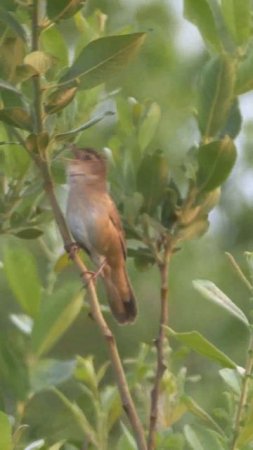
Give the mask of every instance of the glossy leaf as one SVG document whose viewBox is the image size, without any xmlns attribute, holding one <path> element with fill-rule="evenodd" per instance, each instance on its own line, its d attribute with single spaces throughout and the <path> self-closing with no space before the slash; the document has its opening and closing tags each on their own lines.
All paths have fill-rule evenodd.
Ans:
<svg viewBox="0 0 253 450">
<path fill-rule="evenodd" d="M 0 448 L 4 450 L 13 450 L 12 439 L 12 434 L 11 425 L 8 417 L 4 412 L 0 411 Z"/>
<path fill-rule="evenodd" d="M 164 155 L 162 151 L 159 150 L 151 154 L 144 155 L 137 173 L 137 189 L 139 193 L 143 195 L 143 209 L 147 212 L 152 212 L 158 206 L 161 199 L 165 191 L 168 182 L 169 172 L 168 162 Z"/>
<path fill-rule="evenodd" d="M 223 292 L 212 282 L 208 280 L 193 280 L 193 287 L 205 298 L 217 304 L 221 307 L 227 311 L 243 323 L 248 327 L 250 326 L 247 318 L 241 309 Z"/>
<path fill-rule="evenodd" d="M 221 377 L 228 387 L 239 397 L 241 392 L 241 378 L 237 370 L 225 368 L 218 371 Z"/>
<path fill-rule="evenodd" d="M 65 132 L 66 133 L 60 133 L 55 135 L 55 139 L 57 140 L 61 140 L 76 135 L 82 131 L 91 127 L 102 120 L 107 116 L 109 115 L 113 115 L 114 113 L 108 111 L 91 119 L 90 120 L 79 127 Z"/>
<path fill-rule="evenodd" d="M 53 63 L 53 57 L 48 54 L 44 52 L 40 51 L 34 51 L 28 54 L 27 54 L 25 58 L 24 59 L 24 63 L 31 66 L 37 73 L 41 75 L 46 73 L 51 67 Z"/>
<path fill-rule="evenodd" d="M 23 109 L 19 107 L 15 107 L 11 108 L 12 107 L 8 108 L 0 109 L 0 121 L 2 121 L 8 125 L 9 125 L 26 130 L 31 131 L 33 125 L 31 116 Z"/>
<path fill-rule="evenodd" d="M 39 439 L 37 440 L 36 440 L 32 442 L 28 445 L 26 446 L 24 450 L 38 450 L 43 448 L 45 444 L 45 440 L 43 439 Z"/>
<path fill-rule="evenodd" d="M 170 328 L 166 326 L 167 333 L 174 338 L 191 349 L 213 361 L 223 366 L 224 367 L 233 368 L 237 367 L 236 363 L 232 361 L 229 357 L 210 342 L 202 335 L 198 331 L 185 332 L 179 333 L 174 331 Z"/>
<path fill-rule="evenodd" d="M 14 294 L 17 301 L 26 313 L 33 317 L 37 315 L 40 304 L 41 294 L 41 283 L 39 277 L 35 260 L 31 252 L 24 246 L 15 242 L 15 245 L 10 245 L 5 248 L 4 257 L 4 269 L 10 287 Z"/>
<path fill-rule="evenodd" d="M 33 320 L 28 316 L 24 314 L 11 314 L 10 317 L 11 322 L 21 331 L 25 334 L 28 335 L 30 335 L 32 331 L 33 324 Z"/>
<path fill-rule="evenodd" d="M 56 386 L 68 380 L 74 373 L 76 364 L 75 360 L 62 361 L 54 359 L 42 359 L 32 366 L 30 375 L 32 392 L 35 393 L 49 388 L 53 386 Z"/>
<path fill-rule="evenodd" d="M 85 2 L 85 0 L 56 0 L 52 1 L 48 1 L 47 4 L 47 14 L 50 19 L 56 22 L 60 20 L 68 19 L 69 18 L 73 16 L 78 10 L 82 8 Z"/>
<path fill-rule="evenodd" d="M 227 136 L 225 138 L 219 141 L 214 141 L 208 144 L 200 146 L 198 154 L 198 160 L 199 168 L 197 174 L 197 185 L 199 190 L 205 192 L 211 191 L 222 185 L 229 175 L 236 161 L 236 148 L 233 141 Z"/>
<path fill-rule="evenodd" d="M 204 40 L 209 44 L 217 51 L 222 51 L 222 44 L 219 37 L 215 20 L 212 10 L 207 0 L 184 0 L 184 14 L 185 18 L 195 24 L 199 30 Z"/>
<path fill-rule="evenodd" d="M 198 119 L 200 131 L 204 137 L 212 136 L 216 136 L 219 131 L 225 124 L 234 99 L 234 89 L 236 72 L 234 60 L 225 55 L 211 59 L 204 68 L 202 73 L 199 86 Z"/>
<path fill-rule="evenodd" d="M 221 6 L 225 21 L 237 44 L 241 45 L 246 42 L 249 38 L 251 34 L 251 15 L 252 13 L 251 8 L 251 4 L 250 0 L 221 0 Z"/>
<path fill-rule="evenodd" d="M 60 111 L 64 108 L 74 99 L 77 90 L 76 86 L 71 88 L 58 90 L 53 93 L 49 96 L 45 105 L 45 112 L 48 114 L 52 114 Z"/>
<path fill-rule="evenodd" d="M 69 286 L 68 289 L 59 290 L 51 296 L 46 298 L 42 304 L 42 307 L 38 317 L 34 324 L 32 336 L 32 346 L 37 355 L 42 355 L 49 351 L 52 347 L 61 337 L 73 322 L 81 310 L 83 304 L 84 292 L 81 291 L 73 297 L 73 286 Z"/>
<path fill-rule="evenodd" d="M 126 35 L 105 37 L 93 41 L 84 48 L 65 75 L 61 79 L 59 83 L 62 84 L 66 84 L 77 83 L 79 89 L 89 89 L 110 79 L 114 76 L 119 69 L 122 69 L 137 52 L 145 39 L 145 33 L 135 33 Z"/>
</svg>

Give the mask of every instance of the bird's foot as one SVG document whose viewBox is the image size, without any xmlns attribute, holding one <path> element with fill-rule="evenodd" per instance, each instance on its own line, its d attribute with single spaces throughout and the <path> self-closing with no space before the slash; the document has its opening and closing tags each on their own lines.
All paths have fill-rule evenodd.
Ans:
<svg viewBox="0 0 253 450">
<path fill-rule="evenodd" d="M 93 283 L 94 282 L 96 281 L 97 277 L 101 274 L 106 263 L 106 259 L 104 259 L 104 260 L 101 264 L 97 271 L 86 271 L 81 274 L 85 277 L 86 281 L 86 288 L 92 279 Z M 90 275 L 89 279 L 87 281 L 87 275 Z"/>
<path fill-rule="evenodd" d="M 69 259 L 73 260 L 75 256 L 76 253 L 80 250 L 80 246 L 75 242 L 71 242 L 71 243 L 65 245 L 64 247 L 69 256 Z"/>
</svg>

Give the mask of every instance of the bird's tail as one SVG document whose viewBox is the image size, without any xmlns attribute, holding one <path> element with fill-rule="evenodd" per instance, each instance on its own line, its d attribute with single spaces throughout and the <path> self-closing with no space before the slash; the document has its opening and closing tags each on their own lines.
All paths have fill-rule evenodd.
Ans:
<svg viewBox="0 0 253 450">
<path fill-rule="evenodd" d="M 113 314 L 117 321 L 122 324 L 133 323 L 137 315 L 137 305 L 135 296 L 126 272 L 125 268 L 121 267 L 120 270 L 108 266 L 104 268 L 103 274 L 104 282 L 109 304 Z"/>
</svg>

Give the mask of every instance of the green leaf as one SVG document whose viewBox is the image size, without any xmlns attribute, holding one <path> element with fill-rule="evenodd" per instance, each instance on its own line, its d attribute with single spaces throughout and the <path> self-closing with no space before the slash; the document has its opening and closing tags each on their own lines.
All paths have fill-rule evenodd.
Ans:
<svg viewBox="0 0 253 450">
<path fill-rule="evenodd" d="M 125 217 L 128 224 L 133 225 L 138 217 L 142 206 L 143 204 L 143 197 L 139 192 L 135 192 L 130 196 L 125 198 L 124 203 L 124 217 Z"/>
<path fill-rule="evenodd" d="M 30 131 L 32 131 L 33 124 L 31 116 L 22 108 L 20 107 L 8 107 L 10 108 L 6 108 L 0 109 L 0 121 L 2 121 L 7 124 L 12 126 Z"/>
<path fill-rule="evenodd" d="M 0 21 L 2 22 L 13 30 L 15 34 L 25 42 L 26 40 L 26 34 L 24 29 L 20 23 L 15 17 L 15 15 L 11 12 L 1 7 L 0 8 Z"/>
<path fill-rule="evenodd" d="M 101 402 L 102 408 L 106 415 L 106 419 L 108 431 L 110 431 L 115 424 L 119 419 L 122 414 L 122 405 L 118 391 L 116 387 L 114 386 L 106 386 L 101 393 Z"/>
<path fill-rule="evenodd" d="M 204 235 L 207 231 L 209 227 L 209 223 L 208 219 L 205 217 L 194 221 L 188 225 L 185 225 L 179 228 L 178 235 L 178 239 L 179 237 L 180 241 L 185 241 L 189 240 L 196 239 Z"/>
<path fill-rule="evenodd" d="M 28 335 L 30 335 L 32 331 L 33 324 L 33 320 L 28 316 L 24 314 L 11 314 L 10 317 L 11 322 L 21 331 L 25 334 Z"/>
<path fill-rule="evenodd" d="M 15 236 L 20 238 L 23 239 L 35 239 L 42 235 L 43 233 L 43 231 L 39 229 L 35 228 L 27 228 L 15 233 Z"/>
<path fill-rule="evenodd" d="M 25 81 L 37 74 L 37 71 L 31 65 L 25 64 L 18 64 L 16 68 L 16 79 L 17 83 Z"/>
<path fill-rule="evenodd" d="M 248 41 L 251 34 L 251 4 L 250 0 L 222 0 L 221 5 L 222 11 L 226 22 L 228 27 L 236 42 L 236 43 L 240 45 Z"/>
<path fill-rule="evenodd" d="M 84 48 L 65 75 L 60 79 L 60 84 L 70 84 L 74 82 L 78 79 L 78 85 L 79 89 L 89 89 L 99 84 L 103 83 L 112 78 L 118 70 L 124 68 L 129 61 L 137 53 L 145 38 L 145 33 L 134 33 L 132 34 L 117 36 L 112 36 L 98 39 L 91 42 Z"/>
<path fill-rule="evenodd" d="M 82 131 L 91 127 L 102 120 L 107 116 L 109 115 L 113 115 L 114 113 L 108 111 L 104 113 L 91 119 L 90 120 L 79 127 L 68 131 L 64 133 L 60 133 L 55 135 L 55 139 L 57 140 L 61 140 L 67 137 L 75 136 L 76 135 Z"/>
<path fill-rule="evenodd" d="M 60 65 L 60 67 L 67 67 L 69 59 L 68 56 L 68 49 L 63 35 L 60 30 L 57 26 L 54 25 L 42 31 L 40 38 L 41 44 L 44 52 L 51 55 L 55 58 L 55 62 L 57 66 Z M 55 1 L 51 2 L 47 2 L 47 4 L 55 5 Z"/>
<path fill-rule="evenodd" d="M 0 412 L 0 448 L 4 450 L 13 450 L 12 439 L 12 434 L 11 425 L 8 416 L 1 411 Z"/>
<path fill-rule="evenodd" d="M 184 433 L 187 441 L 190 446 L 193 450 L 206 450 L 202 445 L 196 433 L 192 427 L 188 425 L 185 425 L 184 428 Z"/>
<path fill-rule="evenodd" d="M 31 164 L 31 159 L 25 150 L 19 145 L 5 145 L 4 151 L 5 157 L 5 162 L 4 167 L 6 175 L 12 178 L 19 178 L 23 177 L 29 168 Z"/>
<path fill-rule="evenodd" d="M 142 150 L 144 150 L 148 145 L 151 141 L 156 131 L 160 121 L 161 116 L 161 112 L 160 107 L 156 102 L 153 102 L 150 106 L 139 128 L 138 133 L 138 142 L 141 149 Z"/>
<path fill-rule="evenodd" d="M 228 114 L 234 101 L 234 91 L 236 71 L 235 62 L 232 58 L 227 55 L 212 58 L 204 67 L 199 86 L 198 117 L 199 127 L 202 134 L 205 138 L 209 136 L 216 136 L 219 131 L 226 123 Z"/>
<path fill-rule="evenodd" d="M 98 447 L 96 433 L 95 431 L 89 422 L 86 416 L 79 406 L 73 402 L 69 400 L 66 396 L 57 389 L 55 388 L 50 389 L 54 392 L 72 414 L 74 417 L 77 423 L 80 427 L 88 441 L 90 441 L 97 449 Z"/>
<path fill-rule="evenodd" d="M 34 324 L 32 335 L 32 346 L 37 355 L 42 355 L 49 351 L 52 347 L 61 337 L 73 322 L 79 313 L 83 305 L 84 293 L 81 291 L 73 296 L 74 289 L 72 284 L 66 288 L 59 290 L 44 300 L 41 310 Z"/>
<path fill-rule="evenodd" d="M 244 446 L 251 443 L 252 445 L 253 437 L 253 429 L 252 425 L 253 421 L 253 403 L 251 398 L 251 403 L 248 409 L 247 410 L 247 415 L 246 413 L 245 421 L 241 429 L 238 437 L 236 441 L 236 448 L 240 449 L 244 449 Z"/>
<path fill-rule="evenodd" d="M 240 111 L 238 99 L 236 99 L 233 104 L 228 114 L 226 123 L 222 130 L 220 134 L 220 137 L 225 137 L 227 134 L 230 138 L 235 139 L 239 133 L 241 129 L 242 121 L 241 111 Z"/>
<path fill-rule="evenodd" d="M 123 423 L 121 423 L 121 427 L 123 432 L 122 435 L 117 444 L 117 448 L 123 450 L 138 450 L 138 448 L 135 439 Z"/>
<path fill-rule="evenodd" d="M 183 402 L 186 406 L 188 410 L 189 411 L 197 417 L 204 421 L 218 432 L 223 435 L 223 431 L 220 427 L 208 413 L 192 398 L 188 396 L 184 395 L 182 399 Z M 221 369 L 224 370 L 231 370 L 229 369 Z"/>
<path fill-rule="evenodd" d="M 238 67 L 237 72 L 236 87 L 235 85 L 236 94 L 242 94 L 249 91 L 253 89 L 253 46 L 251 45 L 250 45 L 247 52 L 245 57 L 241 62 Z"/>
<path fill-rule="evenodd" d="M 37 73 L 41 75 L 46 73 L 51 67 L 53 63 L 53 59 L 52 56 L 44 52 L 40 51 L 33 51 L 25 56 L 24 61 L 24 63 L 32 67 Z"/>
<path fill-rule="evenodd" d="M 9 91 L 13 92 L 19 96 L 22 95 L 20 91 L 14 86 L 8 82 L 4 80 L 0 79 L 0 91 L 3 90 Z"/>
<path fill-rule="evenodd" d="M 47 4 L 47 14 L 50 19 L 56 22 L 60 20 L 68 19 L 69 18 L 73 16 L 76 12 L 82 8 L 85 2 L 85 0 L 56 0 L 52 1 L 48 1 Z"/>
<path fill-rule="evenodd" d="M 168 184 L 169 172 L 168 162 L 161 150 L 159 150 L 151 154 L 146 154 L 144 155 L 137 173 L 137 190 L 142 194 L 144 202 L 143 205 L 143 209 L 147 212 L 151 212 L 159 206 L 159 203 L 165 191 L 167 184 Z"/>
<path fill-rule="evenodd" d="M 74 99 L 77 89 L 76 87 L 70 87 L 72 88 L 62 89 L 58 90 L 54 92 L 49 96 L 45 105 L 45 112 L 48 114 L 52 114 L 62 110 L 64 108 Z"/>
<path fill-rule="evenodd" d="M 60 384 L 68 380 L 73 374 L 75 370 L 76 364 L 75 360 L 63 361 L 52 359 L 42 359 L 44 360 L 39 360 L 36 364 L 32 366 L 30 375 L 31 379 L 31 387 L 33 394 L 38 392 Z"/>
<path fill-rule="evenodd" d="M 170 327 L 165 327 L 168 334 L 176 339 L 180 342 L 196 352 L 221 365 L 221 366 L 235 369 L 237 366 L 235 362 L 230 359 L 227 355 L 220 350 L 210 342 L 202 335 L 198 331 L 184 332 L 180 333 L 173 331 Z"/>
<path fill-rule="evenodd" d="M 214 283 L 208 280 L 193 280 L 193 287 L 205 298 L 217 304 L 221 307 L 227 311 L 239 320 L 245 325 L 249 328 L 250 324 L 247 318 L 241 309 L 236 305 L 232 301 L 229 297 L 227 297 L 225 293 L 220 290 Z"/>
<path fill-rule="evenodd" d="M 26 446 L 24 450 L 38 450 L 43 448 L 45 444 L 45 440 L 43 439 L 39 439 L 35 441 L 33 441 L 27 446 Z"/>
<path fill-rule="evenodd" d="M 214 141 L 208 144 L 200 146 L 198 154 L 198 162 L 199 166 L 197 174 L 197 185 L 199 190 L 205 192 L 214 190 L 222 184 L 228 177 L 236 161 L 236 148 L 233 141 L 227 136 L 220 141 Z"/>
<path fill-rule="evenodd" d="M 223 47 L 218 34 L 214 16 L 207 0 L 184 0 L 184 15 L 186 19 L 187 19 L 197 26 L 204 40 L 213 47 L 216 51 L 220 52 Z"/>
<path fill-rule="evenodd" d="M 191 449 L 196 450 L 226 450 L 227 446 L 225 440 L 217 433 L 211 430 L 205 429 L 199 426 L 195 426 L 185 425 L 184 429 L 184 433 L 187 441 Z"/>
<path fill-rule="evenodd" d="M 13 292 L 19 304 L 25 312 L 33 317 L 37 315 L 40 303 L 41 295 L 41 284 L 38 273 L 36 263 L 32 254 L 25 246 L 18 244 L 15 240 L 15 245 L 11 244 L 5 248 L 4 257 L 4 269 L 9 285 Z"/>
<path fill-rule="evenodd" d="M 223 380 L 235 394 L 239 397 L 239 396 L 241 392 L 241 378 L 237 370 L 225 368 L 218 371 L 221 377 Z"/>
<path fill-rule="evenodd" d="M 93 392 L 97 392 L 98 385 L 98 381 L 97 379 L 93 361 L 93 356 L 89 356 L 85 358 L 78 356 L 77 357 L 77 365 L 75 373 L 75 376 L 78 380 L 82 380 Z"/>
</svg>

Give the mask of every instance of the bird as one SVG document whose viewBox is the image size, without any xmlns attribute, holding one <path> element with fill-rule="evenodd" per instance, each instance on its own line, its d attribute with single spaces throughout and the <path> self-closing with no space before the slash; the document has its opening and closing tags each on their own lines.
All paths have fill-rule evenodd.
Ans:
<svg viewBox="0 0 253 450">
<path fill-rule="evenodd" d="M 67 165 L 68 194 L 66 216 L 68 226 L 77 245 L 87 253 L 97 269 L 97 273 L 101 273 L 111 311 L 116 320 L 121 324 L 133 323 L 137 315 L 137 302 L 126 270 L 126 246 L 122 224 L 118 210 L 107 189 L 107 164 L 105 156 L 92 148 L 79 148 L 73 145 L 71 148 L 74 158 L 69 159 Z"/>
</svg>

